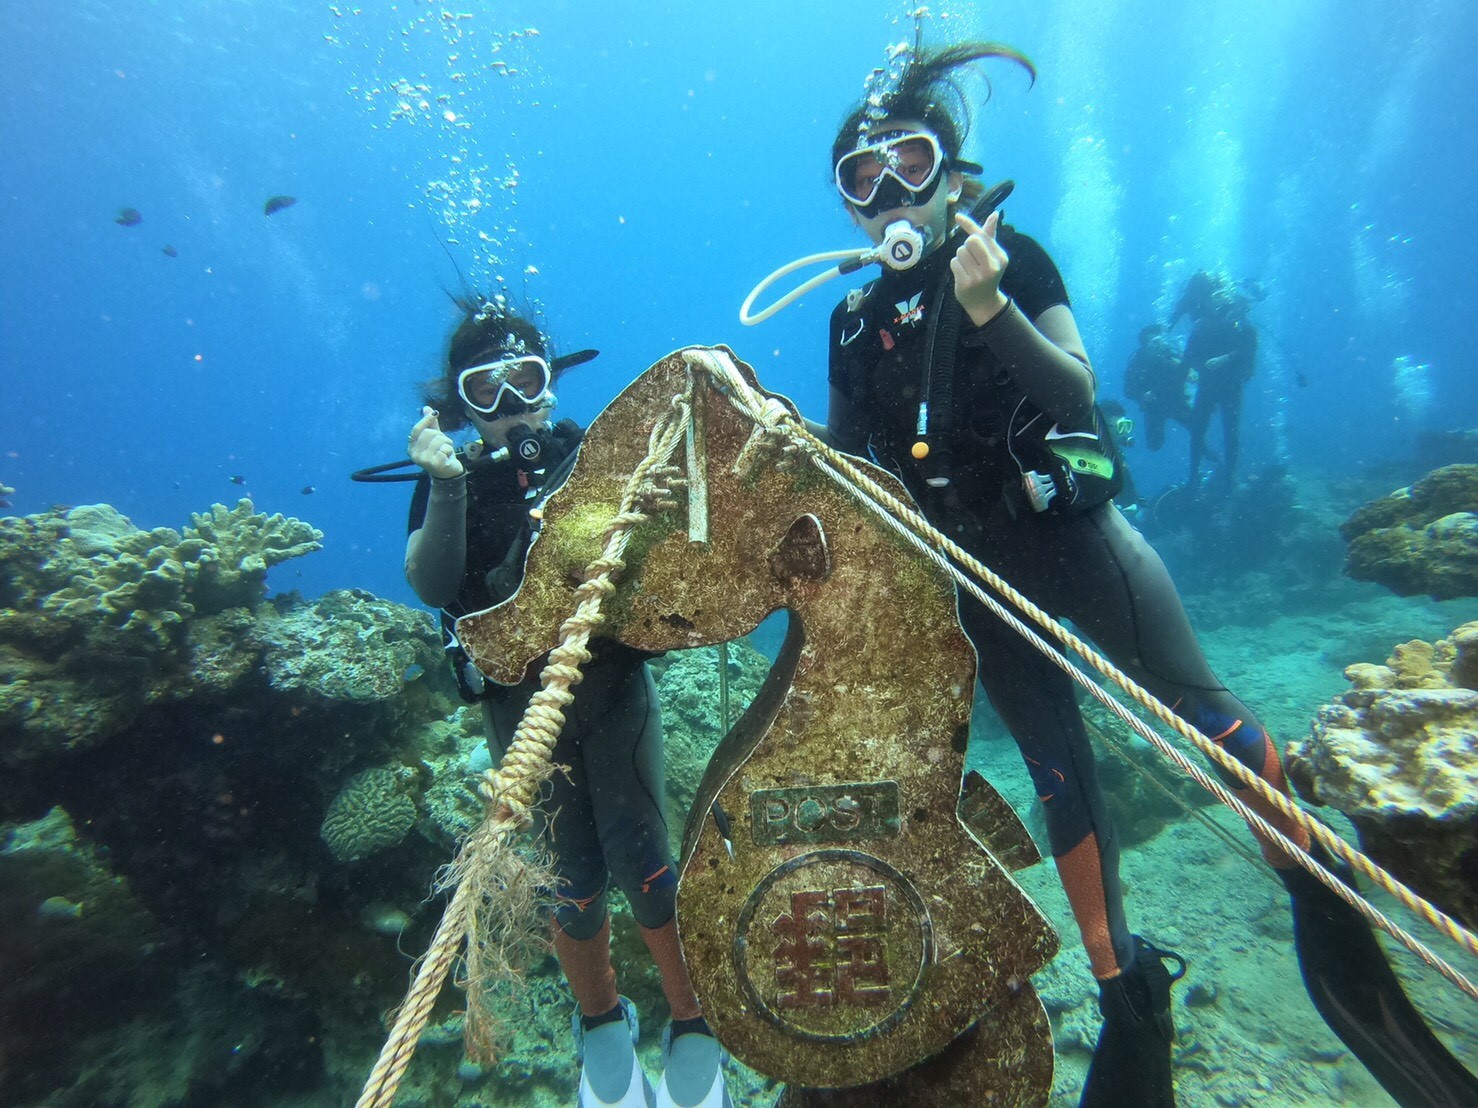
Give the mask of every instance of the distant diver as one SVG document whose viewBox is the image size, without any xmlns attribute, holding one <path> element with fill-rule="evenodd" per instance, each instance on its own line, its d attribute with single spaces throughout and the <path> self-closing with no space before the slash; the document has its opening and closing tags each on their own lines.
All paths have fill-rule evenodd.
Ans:
<svg viewBox="0 0 1478 1108">
<path fill-rule="evenodd" d="M 1195 374 L 1197 384 L 1188 422 L 1190 441 L 1189 488 L 1198 489 L 1202 459 L 1206 453 L 1206 436 L 1213 413 L 1220 411 L 1224 447 L 1218 483 L 1227 492 L 1233 487 L 1239 452 L 1239 435 L 1243 390 L 1255 371 L 1259 336 L 1248 315 L 1254 299 L 1225 277 L 1200 271 L 1192 276 L 1171 318 L 1172 328 L 1185 315 L 1194 323 L 1181 359 L 1185 372 Z"/>
<path fill-rule="evenodd" d="M 1191 404 L 1187 396 L 1189 368 L 1166 336 L 1163 325 L 1155 323 L 1145 326 L 1139 333 L 1139 346 L 1132 354 L 1125 373 L 1125 394 L 1140 406 L 1145 420 L 1147 445 L 1152 452 L 1160 450 L 1164 443 L 1166 422 L 1174 421 L 1189 429 L 1191 422 Z"/>
</svg>

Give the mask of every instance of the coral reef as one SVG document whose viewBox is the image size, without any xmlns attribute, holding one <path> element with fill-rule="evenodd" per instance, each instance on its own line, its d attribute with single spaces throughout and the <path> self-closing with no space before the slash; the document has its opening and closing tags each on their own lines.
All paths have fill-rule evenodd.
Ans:
<svg viewBox="0 0 1478 1108">
<path fill-rule="evenodd" d="M 667 806 L 671 844 L 675 856 L 680 851 L 685 818 L 689 816 L 703 772 L 724 731 L 720 728 L 719 649 L 711 647 L 673 653 L 653 663 L 663 716 L 666 775 Z M 730 725 L 736 722 L 759 690 L 771 667 L 767 658 L 743 640 L 729 644 Z"/>
<path fill-rule="evenodd" d="M 1478 595 L 1478 465 L 1450 465 L 1431 472 L 1415 484 L 1360 507 L 1339 529 L 1348 543 L 1345 571 L 1351 578 L 1379 583 L 1401 596 L 1427 595 L 1437 600 Z"/>
<path fill-rule="evenodd" d="M 240 609 L 253 610 L 265 596 L 267 568 L 286 559 L 318 549 L 322 533 L 299 520 L 256 513 L 244 499 L 230 511 L 219 505 L 181 533 L 165 527 L 143 532 L 109 505 L 90 505 L 0 520 L 0 733 L 19 728 L 21 741 L 5 744 L 0 759 L 11 765 L 58 745 L 84 746 L 134 720 L 147 704 L 187 695 L 193 681 L 190 638 L 204 619 Z"/>
<path fill-rule="evenodd" d="M 191 528 L 142 531 L 105 504 L 0 520 L 0 772 L 0 960 L 10 971 L 0 983 L 0 1029 L 17 1103 L 217 1103 L 234 1102 L 233 1081 L 264 1095 L 322 1088 L 349 1100 L 360 1057 L 340 1088 L 324 1046 L 377 1038 L 379 1017 L 404 989 L 404 963 L 396 948 L 423 946 L 436 914 L 425 893 L 453 840 L 416 806 L 433 773 L 423 759 L 422 733 L 454 708 L 455 694 L 431 617 L 361 592 L 342 590 L 308 602 L 292 594 L 265 599 L 270 566 L 317 548 L 321 534 L 303 522 L 254 513 L 246 502 L 194 517 Z M 374 870 L 338 862 L 317 833 L 345 784 L 375 766 L 401 789 L 380 820 L 330 821 L 331 838 L 352 856 L 375 846 Z"/>
<path fill-rule="evenodd" d="M 208 515 L 196 514 L 182 534 L 166 527 L 143 532 L 109 505 L 87 505 L 30 516 L 0 518 L 0 637 L 32 639 L 40 629 L 54 644 L 52 653 L 64 656 L 69 645 L 101 646 L 108 652 L 150 655 L 175 643 L 178 629 L 186 620 L 240 606 L 253 607 L 266 595 L 266 574 L 271 565 L 321 549 L 322 532 L 299 520 L 254 512 L 251 501 L 243 498 L 233 510 L 216 504 Z"/>
<path fill-rule="evenodd" d="M 1181 485 L 1167 490 L 1147 509 L 1133 516 L 1131 522 L 1148 536 L 1171 571 L 1196 628 L 1203 633 L 1230 624 L 1266 624 L 1287 612 L 1323 612 L 1340 599 L 1334 592 L 1342 585 L 1352 587 L 1338 575 L 1345 551 L 1335 529 L 1343 515 L 1331 504 L 1335 496 L 1316 479 L 1302 473 L 1297 480 L 1284 468 L 1270 467 L 1251 474 L 1245 481 L 1217 496 L 1205 488 L 1193 494 Z"/>
<path fill-rule="evenodd" d="M 218 967 L 201 961 L 185 933 L 155 912 L 102 848 L 87 840 L 64 810 L 57 806 L 35 821 L 11 825 L 0 847 L 0 965 L 0 1039 L 6 1044 L 0 1064 L 7 1104 L 132 1104 L 241 1103 L 242 1088 L 268 1099 L 322 1066 L 321 1049 L 303 1009 L 260 992 L 233 986 Z"/>
<path fill-rule="evenodd" d="M 320 829 L 320 835 L 336 859 L 342 863 L 361 860 L 386 849 L 399 845 L 416 821 L 417 813 L 415 802 L 402 790 L 401 775 L 386 767 L 373 767 L 359 773 L 349 780 L 330 805 Z"/>
<path fill-rule="evenodd" d="M 403 997 L 409 953 L 425 950 L 443 902 L 426 894 L 459 840 L 484 814 L 470 761 L 484 745 L 481 709 L 459 703 L 432 618 L 357 590 L 266 598 L 264 575 L 273 563 L 317 546 L 318 533 L 298 522 L 217 507 L 184 530 L 142 531 L 105 504 L 0 522 L 0 965 L 0 1030 L 19 1103 L 229 1103 L 245 1087 L 275 1103 L 351 1102 L 384 1036 L 382 1016 Z M 501 999 L 510 1052 L 498 1067 L 480 1070 L 462 1056 L 458 989 L 445 990 L 399 1103 L 494 1103 L 516 1086 L 517 1094 L 567 1101 L 575 1078 L 567 990 L 553 957 L 529 968 L 520 990 Z M 717 736 L 716 651 L 661 658 L 675 837 Z M 616 952 L 623 989 L 643 1006 L 643 1056 L 655 1072 L 666 1001 L 637 928 L 617 895 Z M 732 710 L 737 717 L 769 668 L 762 656 L 738 644 L 731 652 Z"/>
<path fill-rule="evenodd" d="M 1412 887 L 1469 926 L 1478 925 L 1478 733 L 1478 621 L 1460 626 L 1450 637 L 1431 643 L 1416 640 L 1397 646 L 1385 665 L 1355 664 L 1344 670 L 1353 687 L 1320 710 L 1306 738 L 1288 745 L 1288 775 L 1305 799 L 1343 811 L 1356 827 L 1364 850 Z"/>
</svg>

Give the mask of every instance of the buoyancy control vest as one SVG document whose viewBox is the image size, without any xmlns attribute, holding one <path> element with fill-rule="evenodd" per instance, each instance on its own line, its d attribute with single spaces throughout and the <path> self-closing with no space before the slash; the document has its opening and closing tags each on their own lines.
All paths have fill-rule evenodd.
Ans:
<svg viewBox="0 0 1478 1108">
<path fill-rule="evenodd" d="M 1012 512 L 1081 512 L 1108 501 L 1123 487 L 1122 458 L 1105 419 L 1096 407 L 1086 427 L 1065 427 L 1051 420 L 1027 398 L 968 319 L 952 328 L 941 313 L 960 309 L 953 295 L 949 263 L 959 240 L 955 235 L 914 270 L 887 274 L 847 297 L 832 316 L 831 384 L 854 408 L 866 414 L 866 453 L 897 474 L 926 508 L 940 496 L 981 509 L 1003 497 Z M 1057 269 L 1039 243 L 1003 224 L 997 234 L 1011 259 L 1001 287 L 1030 319 L 1068 299 Z M 952 371 L 940 355 L 942 342 L 954 341 Z M 927 454 L 920 459 L 913 448 L 928 424 Z"/>
</svg>

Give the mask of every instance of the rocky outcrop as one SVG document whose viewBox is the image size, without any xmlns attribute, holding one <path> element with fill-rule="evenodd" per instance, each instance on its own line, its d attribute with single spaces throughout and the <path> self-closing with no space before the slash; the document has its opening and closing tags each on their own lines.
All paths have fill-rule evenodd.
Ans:
<svg viewBox="0 0 1478 1108">
<path fill-rule="evenodd" d="M 1365 852 L 1431 901 L 1471 927 L 1478 926 L 1478 624 L 1463 624 L 1448 638 L 1432 643 L 1413 641 L 1397 646 L 1385 665 L 1357 664 L 1345 669 L 1352 688 L 1320 710 L 1307 738 L 1290 744 L 1286 753 L 1289 777 L 1305 799 L 1341 810 L 1355 825 Z"/>
<path fill-rule="evenodd" d="M 1379 583 L 1401 596 L 1428 595 L 1437 600 L 1478 595 L 1478 465 L 1452 465 L 1433 471 L 1413 485 L 1360 507 L 1339 529 L 1348 543 L 1345 572 L 1354 579 Z"/>
</svg>

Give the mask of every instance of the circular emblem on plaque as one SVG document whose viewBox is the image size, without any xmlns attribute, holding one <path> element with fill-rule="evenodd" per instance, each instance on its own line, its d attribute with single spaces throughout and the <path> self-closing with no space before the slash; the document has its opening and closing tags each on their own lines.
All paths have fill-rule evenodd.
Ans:
<svg viewBox="0 0 1478 1108">
<path fill-rule="evenodd" d="M 922 990 L 924 970 L 934 959 L 934 940 L 930 915 L 914 884 L 894 866 L 863 852 L 849 849 L 822 849 L 798 856 L 773 869 L 753 889 L 738 915 L 734 953 L 739 983 L 757 1012 L 790 1035 L 823 1042 L 854 1041 L 884 1032 L 904 1017 Z"/>
</svg>

